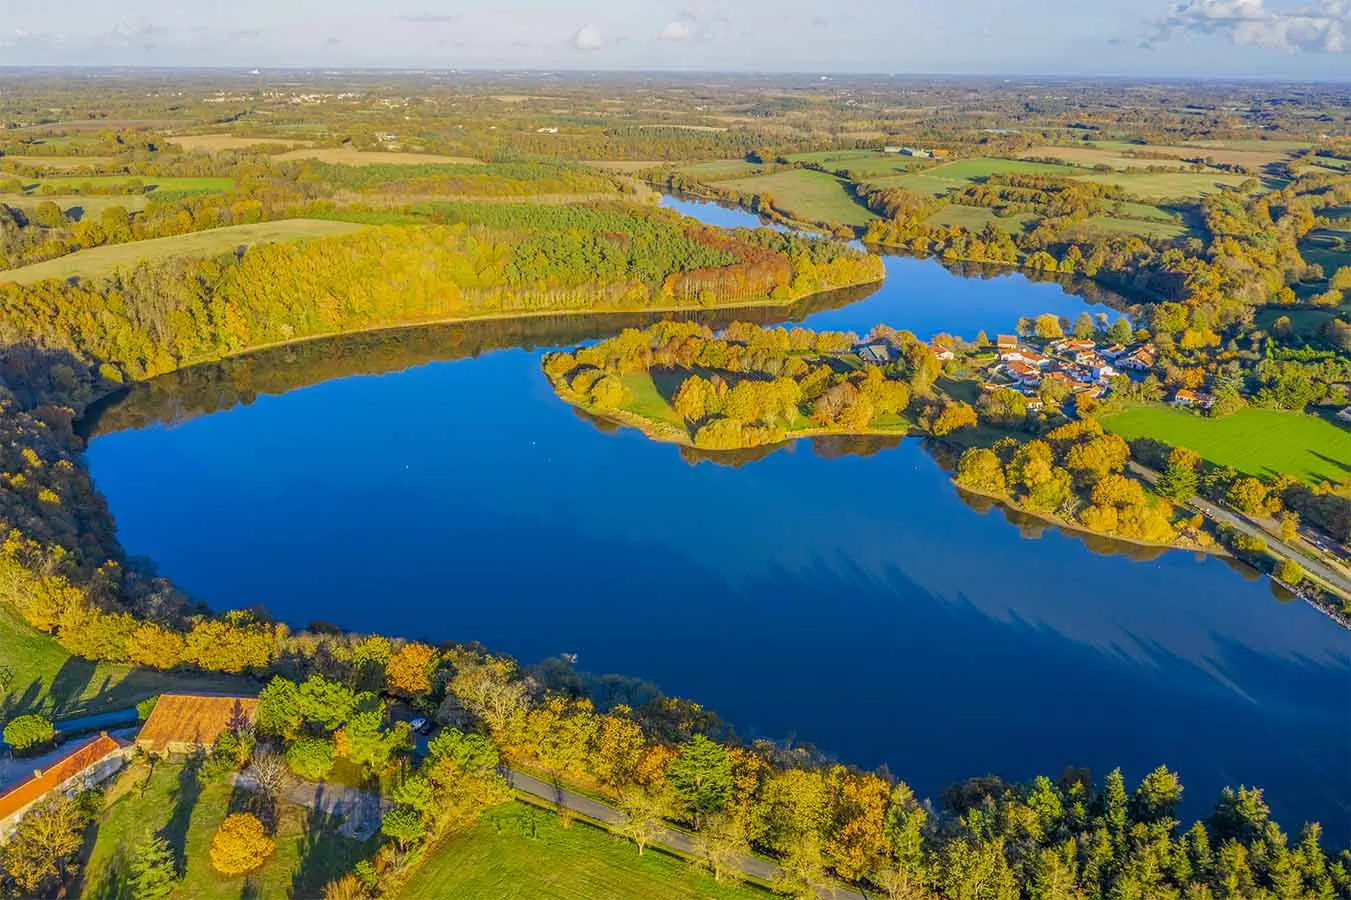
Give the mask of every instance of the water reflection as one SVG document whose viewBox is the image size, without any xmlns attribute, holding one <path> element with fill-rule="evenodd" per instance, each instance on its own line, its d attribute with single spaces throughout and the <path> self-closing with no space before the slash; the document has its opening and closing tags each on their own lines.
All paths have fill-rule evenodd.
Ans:
<svg viewBox="0 0 1351 900">
<path fill-rule="evenodd" d="M 1078 763 L 1101 773 L 1119 763 L 1133 780 L 1162 762 L 1182 771 L 1188 815 L 1204 812 L 1222 783 L 1260 784 L 1282 819 L 1322 818 L 1334 842 L 1351 840 L 1351 732 L 1351 639 L 1306 605 L 1274 603 L 1267 583 L 1237 578 L 1225 562 L 1184 553 L 1117 549 L 1027 520 L 957 491 L 920 440 L 828 438 L 763 449 L 733 462 L 649 441 L 630 429 L 606 433 L 556 398 L 540 370 L 537 352 L 499 347 L 568 344 L 613 333 L 624 321 L 569 318 L 559 322 L 480 323 L 306 344 L 189 371 L 136 388 L 92 422 L 89 462 L 129 552 L 152 556 L 167 575 L 219 609 L 263 604 L 294 624 L 315 620 L 436 640 L 475 640 L 528 661 L 574 651 L 587 671 L 628 673 L 709 705 L 750 735 L 798 736 L 854 764 L 888 766 L 930 795 L 955 778 L 990 772 L 1016 779 Z M 814 326 L 837 311 L 806 308 L 796 312 Z M 961 281 L 930 262 L 948 288 Z M 839 311 L 867 309 L 880 293 Z"/>
</svg>

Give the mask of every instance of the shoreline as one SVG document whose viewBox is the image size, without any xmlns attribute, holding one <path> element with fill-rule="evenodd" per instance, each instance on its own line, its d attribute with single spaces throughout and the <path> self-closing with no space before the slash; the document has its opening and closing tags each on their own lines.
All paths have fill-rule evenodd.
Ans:
<svg viewBox="0 0 1351 900">
<path fill-rule="evenodd" d="M 924 438 L 954 445 L 951 441 L 926 435 L 909 426 L 905 429 L 871 429 L 844 431 L 825 429 L 807 429 L 786 433 L 783 441 L 724 451 L 696 447 L 686 431 L 683 435 L 673 424 L 656 422 L 638 413 L 622 409 L 604 412 L 591 409 L 574 399 L 577 395 L 567 388 L 560 389 L 552 377 L 549 382 L 560 400 L 588 415 L 639 431 L 646 438 L 654 442 L 684 447 L 712 454 L 785 446 L 800 440 L 818 437 L 874 437 Z M 1233 558 L 1222 546 L 1204 547 L 1193 544 L 1153 542 L 1091 530 L 1054 514 L 1031 510 L 1019 504 L 1009 496 L 975 490 L 960 484 L 948 473 L 944 472 L 948 482 L 957 490 L 992 500 L 1007 510 L 1037 519 L 1059 529 L 1079 535 L 1111 540 L 1143 548 L 1202 553 L 1219 558 Z"/>
<path fill-rule="evenodd" d="M 256 344 L 231 352 L 188 358 L 173 367 L 145 377 L 128 379 L 111 389 L 96 393 L 78 412 L 76 419 L 81 420 L 89 408 L 139 384 L 149 383 L 157 378 L 196 367 L 244 357 L 265 351 L 337 338 L 409 330 L 433 326 L 467 324 L 478 322 L 522 320 L 552 317 L 600 317 L 611 315 L 673 314 L 785 308 L 812 298 L 840 291 L 880 284 L 886 279 L 884 274 L 875 280 L 850 283 L 808 292 L 781 300 L 768 298 L 726 305 L 672 305 L 586 309 L 534 310 L 512 312 L 493 312 L 476 315 L 439 316 L 404 320 L 394 323 L 331 331 Z"/>
</svg>

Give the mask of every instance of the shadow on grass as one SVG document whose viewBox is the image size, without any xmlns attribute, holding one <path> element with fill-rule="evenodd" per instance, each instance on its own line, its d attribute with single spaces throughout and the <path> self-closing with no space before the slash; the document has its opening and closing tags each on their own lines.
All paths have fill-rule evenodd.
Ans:
<svg viewBox="0 0 1351 900">
<path fill-rule="evenodd" d="M 377 836 L 361 842 L 345 837 L 338 832 L 340 820 L 319 810 L 308 810 L 305 814 L 305 830 L 299 838 L 299 863 L 292 875 L 291 897 L 317 897 L 322 895 L 324 885 L 352 869 L 356 862 L 370 853 L 378 842 Z"/>
<path fill-rule="evenodd" d="M 186 871 L 186 841 L 193 813 L 203 790 L 203 761 L 197 757 L 191 757 L 182 766 L 178 775 L 178 785 L 172 793 L 174 805 L 169 819 L 159 833 L 168 845 L 174 857 L 176 871 L 181 874 Z"/>
</svg>

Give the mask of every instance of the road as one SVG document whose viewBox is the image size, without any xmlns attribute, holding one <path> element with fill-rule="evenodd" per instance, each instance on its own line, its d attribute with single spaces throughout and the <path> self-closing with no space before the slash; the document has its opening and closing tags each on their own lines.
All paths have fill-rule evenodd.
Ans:
<svg viewBox="0 0 1351 900">
<path fill-rule="evenodd" d="M 504 768 L 502 773 L 511 787 L 556 806 L 560 806 L 613 828 L 624 825 L 627 817 L 623 812 L 592 799 L 570 791 L 557 784 L 544 781 L 518 771 Z M 771 861 L 748 855 L 741 855 L 736 866 L 743 876 L 750 877 L 766 883 L 773 883 L 781 873 L 780 867 Z M 688 856 L 696 855 L 695 840 L 688 834 L 673 828 L 663 828 L 651 843 Z M 869 900 L 867 895 L 858 890 L 842 885 L 821 885 L 816 892 L 825 900 Z"/>
<path fill-rule="evenodd" d="M 1351 596 L 1351 580 L 1324 562 L 1307 556 L 1258 526 L 1246 517 L 1221 507 L 1198 496 L 1193 496 L 1186 504 L 1213 520 L 1225 523 L 1265 542 L 1270 551 L 1299 565 L 1347 596 Z M 1128 464 L 1131 471 L 1152 484 L 1160 477 L 1159 473 L 1131 460 Z"/>
</svg>

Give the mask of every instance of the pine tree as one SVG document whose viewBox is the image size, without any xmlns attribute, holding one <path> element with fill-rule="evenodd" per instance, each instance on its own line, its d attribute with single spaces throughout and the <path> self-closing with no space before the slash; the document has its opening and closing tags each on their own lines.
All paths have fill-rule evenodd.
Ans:
<svg viewBox="0 0 1351 900">
<path fill-rule="evenodd" d="M 131 897 L 135 900 L 163 900 L 173 893 L 177 876 L 174 854 L 166 841 L 158 835 L 150 835 L 133 849 L 129 866 L 129 883 Z"/>
</svg>

